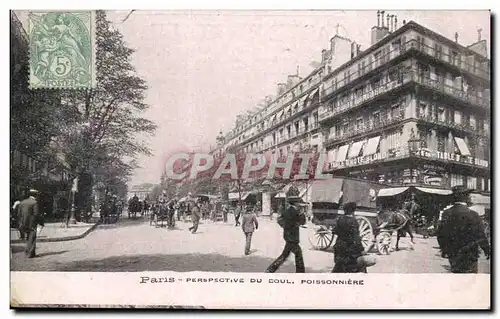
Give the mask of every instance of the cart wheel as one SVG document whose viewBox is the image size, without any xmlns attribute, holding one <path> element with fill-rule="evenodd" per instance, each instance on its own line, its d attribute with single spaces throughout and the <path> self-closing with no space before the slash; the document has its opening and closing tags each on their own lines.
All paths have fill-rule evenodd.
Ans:
<svg viewBox="0 0 500 319">
<path fill-rule="evenodd" d="M 359 230 L 361 239 L 365 252 L 369 252 L 373 246 L 374 244 L 374 235 L 373 228 L 371 224 L 367 218 L 360 216 L 356 216 L 356 219 L 359 225 Z"/>
<path fill-rule="evenodd" d="M 314 228 L 314 232 L 312 232 L 309 236 L 309 241 L 311 245 L 314 249 L 325 250 L 330 247 L 336 238 L 332 232 L 331 230 L 324 226 L 321 226 Z"/>
<path fill-rule="evenodd" d="M 386 231 L 382 231 L 377 237 L 377 249 L 380 254 L 385 255 L 389 255 L 390 251 L 391 243 L 391 233 Z"/>
</svg>

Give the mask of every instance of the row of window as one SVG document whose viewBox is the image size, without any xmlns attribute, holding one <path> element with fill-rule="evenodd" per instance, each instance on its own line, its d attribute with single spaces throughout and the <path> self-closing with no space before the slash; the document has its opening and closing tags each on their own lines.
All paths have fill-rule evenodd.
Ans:
<svg viewBox="0 0 500 319">
<path fill-rule="evenodd" d="M 405 110 L 402 104 L 396 103 L 389 106 L 377 108 L 371 114 L 349 119 L 344 119 L 340 122 L 335 123 L 330 129 L 329 138 L 338 138 L 355 133 L 362 133 L 363 131 L 372 130 L 382 126 L 386 123 L 396 119 L 403 119 L 405 116 Z"/>
<path fill-rule="evenodd" d="M 456 109 L 450 106 L 447 106 L 443 104 L 431 103 L 427 101 L 419 100 L 416 112 L 416 118 L 429 118 L 436 121 L 447 123 L 451 123 L 468 127 L 473 130 L 478 130 L 486 132 L 490 132 L 489 121 L 477 115 Z"/>
<path fill-rule="evenodd" d="M 490 179 L 488 179 L 481 177 L 469 176 L 458 174 L 451 174 L 450 177 L 450 186 L 452 187 L 456 186 L 465 185 L 468 189 L 485 191 L 490 191 Z"/>
</svg>

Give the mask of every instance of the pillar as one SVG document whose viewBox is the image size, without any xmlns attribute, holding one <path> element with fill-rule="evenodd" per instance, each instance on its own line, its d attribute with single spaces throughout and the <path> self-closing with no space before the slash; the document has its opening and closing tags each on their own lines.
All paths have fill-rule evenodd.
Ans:
<svg viewBox="0 0 500 319">
<path fill-rule="evenodd" d="M 265 191 L 263 192 L 262 193 L 262 211 L 261 215 L 265 216 L 269 216 L 271 211 L 271 194 L 269 191 Z"/>
</svg>

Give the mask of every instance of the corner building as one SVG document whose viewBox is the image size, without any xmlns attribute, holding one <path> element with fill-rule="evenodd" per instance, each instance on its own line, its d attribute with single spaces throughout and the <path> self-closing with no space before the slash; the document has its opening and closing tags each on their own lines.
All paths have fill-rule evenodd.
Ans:
<svg viewBox="0 0 500 319">
<path fill-rule="evenodd" d="M 323 83 L 322 105 L 319 116 L 329 163 L 327 171 L 336 175 L 349 176 L 401 186 L 432 186 L 430 192 L 440 193 L 436 189 L 446 189 L 462 184 L 479 191 L 490 191 L 490 62 L 487 57 L 486 41 L 481 39 L 470 47 L 465 47 L 412 21 L 391 32 L 387 27 L 376 26 L 372 30 L 372 46 L 326 76 Z"/>
</svg>

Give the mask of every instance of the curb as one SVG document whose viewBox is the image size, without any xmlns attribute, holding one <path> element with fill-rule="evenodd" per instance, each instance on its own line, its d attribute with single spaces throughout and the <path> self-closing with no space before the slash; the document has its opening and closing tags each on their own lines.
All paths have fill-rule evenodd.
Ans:
<svg viewBox="0 0 500 319">
<path fill-rule="evenodd" d="M 100 223 L 96 223 L 93 225 L 83 233 L 78 235 L 72 236 L 61 237 L 53 238 L 37 238 L 37 242 L 39 243 L 44 242 L 53 242 L 70 241 L 80 239 L 85 237 L 96 228 L 99 224 Z M 23 240 L 18 239 L 14 240 L 11 240 L 10 243 L 13 244 L 21 243 L 25 243 L 25 241 Z"/>
</svg>

